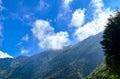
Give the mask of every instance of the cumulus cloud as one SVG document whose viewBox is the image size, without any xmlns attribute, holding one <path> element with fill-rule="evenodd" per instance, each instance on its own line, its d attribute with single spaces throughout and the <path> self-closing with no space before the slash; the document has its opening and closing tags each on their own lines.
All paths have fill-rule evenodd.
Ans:
<svg viewBox="0 0 120 79">
<path fill-rule="evenodd" d="M 69 8 L 70 3 L 74 0 L 63 0 L 63 6 L 65 9 L 69 9 L 70 7 Z"/>
<path fill-rule="evenodd" d="M 62 3 L 61 9 L 59 14 L 61 15 L 62 14 L 64 18 L 65 15 L 69 15 L 67 14 L 72 12 L 71 11 L 70 4 L 74 1 L 72 0 L 63 0 Z"/>
<path fill-rule="evenodd" d="M 91 3 L 93 10 L 94 8 L 93 17 L 92 16 L 93 20 L 88 22 L 84 24 L 83 25 L 85 18 L 84 20 L 84 15 L 85 15 L 83 11 L 83 13 L 81 12 L 82 13 L 79 12 L 82 18 L 82 15 L 83 16 L 82 20 L 78 20 L 81 19 L 79 16 L 78 19 L 76 19 L 76 23 L 74 22 L 73 24 L 71 20 L 71 24 L 72 24 L 76 27 L 77 27 L 74 33 L 75 36 L 81 41 L 92 35 L 94 35 L 104 30 L 104 27 L 107 22 L 107 20 L 112 13 L 109 8 L 105 8 L 103 3 L 102 0 L 92 0 Z M 72 21 L 75 17 L 76 18 L 78 17 L 73 16 L 72 19 Z M 77 10 L 72 14 L 74 15 Z M 80 11 L 82 11 L 81 9 Z M 78 23 L 79 22 L 81 23 Z"/>
<path fill-rule="evenodd" d="M 25 54 L 29 53 L 29 50 L 25 49 L 21 49 L 21 54 Z"/>
<path fill-rule="evenodd" d="M 68 26 L 69 22 L 70 22 L 71 14 L 72 14 L 72 10 L 71 10 L 70 5 L 73 2 L 73 0 L 62 0 L 62 2 L 59 10 L 59 12 L 56 19 L 57 24 L 59 24 L 60 26 L 63 26 L 64 24 L 67 24 Z M 62 24 L 63 24 L 63 25 Z"/>
<path fill-rule="evenodd" d="M 102 9 L 100 8 L 104 7 L 103 1 L 101 0 L 92 0 L 91 2 L 93 5 L 94 6 L 97 8 Z"/>
<path fill-rule="evenodd" d="M 0 51 L 0 58 L 13 58 L 13 57 L 4 52 Z"/>
<path fill-rule="evenodd" d="M 81 26 L 84 22 L 85 15 L 84 12 L 85 14 L 85 9 L 81 10 L 82 9 L 76 9 L 74 13 L 72 14 L 72 18 L 70 26 L 74 26 L 77 27 Z"/>
<path fill-rule="evenodd" d="M 22 39 L 24 41 L 28 41 L 29 39 L 29 37 L 27 33 Z"/>
<path fill-rule="evenodd" d="M 60 31 L 62 32 L 55 33 L 54 30 L 55 29 L 51 26 L 50 26 L 49 22 L 42 20 L 36 20 L 34 23 L 34 27 L 32 28 L 32 32 L 35 37 L 39 40 L 39 47 L 45 49 L 43 48 L 50 49 L 54 49 L 55 50 L 60 49 L 64 46 L 67 46 L 69 42 L 69 37 L 68 39 L 69 35 L 67 32 Z"/>
</svg>

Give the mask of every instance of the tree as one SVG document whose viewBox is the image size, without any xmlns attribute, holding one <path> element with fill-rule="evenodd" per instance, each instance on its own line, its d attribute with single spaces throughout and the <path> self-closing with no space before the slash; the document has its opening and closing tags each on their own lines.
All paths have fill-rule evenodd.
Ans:
<svg viewBox="0 0 120 79">
<path fill-rule="evenodd" d="M 105 53 L 106 59 L 106 64 L 108 68 L 109 68 L 114 72 L 120 74 L 120 11 L 117 11 L 115 16 L 111 16 L 108 20 L 108 22 L 106 26 L 105 25 L 105 29 L 103 35 L 103 40 L 101 42 L 102 45 Z"/>
</svg>

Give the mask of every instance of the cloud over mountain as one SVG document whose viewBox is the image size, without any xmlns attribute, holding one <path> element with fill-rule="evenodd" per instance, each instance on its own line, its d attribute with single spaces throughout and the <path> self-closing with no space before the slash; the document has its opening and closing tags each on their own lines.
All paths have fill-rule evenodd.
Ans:
<svg viewBox="0 0 120 79">
<path fill-rule="evenodd" d="M 68 39 L 69 35 L 67 32 L 65 32 L 61 31 L 56 33 L 54 32 L 54 28 L 51 26 L 50 26 L 49 22 L 42 20 L 38 19 L 40 20 L 36 20 L 34 23 L 34 25 L 32 29 L 33 35 L 37 38 L 39 42 L 39 47 L 42 48 L 53 49 L 57 50 L 55 49 L 60 49 L 64 46 L 68 45 L 69 43 L 69 37 Z"/>
<path fill-rule="evenodd" d="M 81 41 L 82 41 L 88 37 L 96 34 L 104 30 L 104 26 L 107 22 L 107 20 L 110 14 L 111 14 L 115 11 L 117 6 L 120 7 L 120 4 L 119 6 L 120 1 L 116 1 L 112 0 L 111 1 L 107 0 L 33 0 L 29 0 L 29 2 L 26 0 L 16 0 L 13 2 L 9 0 L 0 0 L 0 50 L 8 52 L 16 57 L 17 56 L 22 54 L 20 53 L 24 53 L 26 55 L 33 55 L 34 53 L 43 51 L 47 49 L 55 49 L 55 50 L 63 48 L 65 46 L 69 45 L 73 45 Z M 30 52 L 27 51 L 29 50 Z"/>
<path fill-rule="evenodd" d="M 92 11 L 93 9 L 93 17 L 89 17 L 89 18 L 93 18 L 93 20 L 89 21 L 85 23 L 84 24 L 85 20 L 85 10 L 83 9 L 76 9 L 72 15 L 73 15 L 72 18 L 70 25 L 74 26 L 75 28 L 76 26 L 76 29 L 74 33 L 75 38 L 76 37 L 81 41 L 92 35 L 94 35 L 104 30 L 104 27 L 107 22 L 107 21 L 109 17 L 112 13 L 113 12 L 109 9 L 111 8 L 105 8 L 102 0 L 92 0 L 90 4 L 91 6 Z M 87 12 L 87 9 L 86 10 Z"/>
</svg>

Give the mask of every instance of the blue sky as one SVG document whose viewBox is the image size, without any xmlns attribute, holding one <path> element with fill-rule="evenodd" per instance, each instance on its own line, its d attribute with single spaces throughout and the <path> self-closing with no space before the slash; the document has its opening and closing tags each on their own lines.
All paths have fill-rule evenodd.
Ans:
<svg viewBox="0 0 120 79">
<path fill-rule="evenodd" d="M 16 57 L 21 55 L 25 55 L 30 56 L 36 53 L 42 52 L 42 51 L 51 49 L 56 50 L 61 49 L 66 46 L 71 45 L 73 45 L 85 39 L 90 36 L 94 35 L 104 30 L 104 26 L 107 22 L 107 18 L 108 18 L 110 14 L 113 14 L 115 10 L 119 8 L 119 5 L 120 1 L 108 0 L 57 0 L 9 0 L 0 0 L 0 52 L 1 56 Z"/>
</svg>

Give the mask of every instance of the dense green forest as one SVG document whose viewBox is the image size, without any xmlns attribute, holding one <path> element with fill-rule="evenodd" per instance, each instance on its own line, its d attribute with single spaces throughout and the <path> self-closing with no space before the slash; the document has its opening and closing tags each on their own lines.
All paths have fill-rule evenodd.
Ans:
<svg viewBox="0 0 120 79">
<path fill-rule="evenodd" d="M 104 64 L 103 64 L 100 66 L 89 75 L 87 79 L 120 79 L 120 75 L 117 74 L 112 72 L 112 70 L 106 66 L 105 62 Z M 119 69 L 118 68 L 118 70 L 119 70 Z"/>
</svg>

